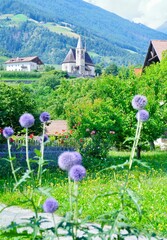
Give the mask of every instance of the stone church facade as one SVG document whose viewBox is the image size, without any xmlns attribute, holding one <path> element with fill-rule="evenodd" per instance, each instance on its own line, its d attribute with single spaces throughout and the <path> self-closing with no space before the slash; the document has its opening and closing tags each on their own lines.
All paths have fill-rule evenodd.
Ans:
<svg viewBox="0 0 167 240">
<path fill-rule="evenodd" d="M 72 75 L 86 77 L 94 77 L 95 75 L 95 67 L 93 63 L 91 58 L 87 52 L 85 47 L 83 47 L 83 44 L 80 36 L 78 40 L 78 43 L 76 49 L 71 48 L 69 51 L 62 64 L 62 70 L 67 72 Z"/>
</svg>

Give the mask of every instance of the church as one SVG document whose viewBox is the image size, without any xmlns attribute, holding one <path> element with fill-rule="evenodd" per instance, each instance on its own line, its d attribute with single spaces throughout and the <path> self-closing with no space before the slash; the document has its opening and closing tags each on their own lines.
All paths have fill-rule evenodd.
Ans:
<svg viewBox="0 0 167 240">
<path fill-rule="evenodd" d="M 62 69 L 63 71 L 67 71 L 70 75 L 86 77 L 94 77 L 95 75 L 95 67 L 88 53 L 87 52 L 85 47 L 83 47 L 81 36 L 80 36 L 78 40 L 77 46 L 76 49 L 72 48 L 69 51 L 62 64 Z"/>
</svg>

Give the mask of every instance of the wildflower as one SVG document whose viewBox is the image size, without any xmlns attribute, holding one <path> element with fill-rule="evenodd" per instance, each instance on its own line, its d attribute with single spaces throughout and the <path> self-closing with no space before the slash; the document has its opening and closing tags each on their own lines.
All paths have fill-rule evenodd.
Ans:
<svg viewBox="0 0 167 240">
<path fill-rule="evenodd" d="M 44 134 L 44 139 L 41 135 L 38 139 L 41 144 L 42 142 L 42 138 L 44 143 L 45 143 L 50 140 L 49 139 L 49 138 L 47 134 Z"/>
<path fill-rule="evenodd" d="M 115 131 L 109 131 L 110 134 L 115 134 Z"/>
<path fill-rule="evenodd" d="M 69 174 L 70 178 L 75 181 L 81 181 L 86 175 L 86 170 L 83 166 L 79 165 L 75 165 L 70 169 Z"/>
<path fill-rule="evenodd" d="M 136 115 L 137 120 L 139 120 L 143 122 L 148 120 L 149 118 L 149 113 L 145 110 L 139 110 L 137 114 Z"/>
<path fill-rule="evenodd" d="M 14 134 L 14 130 L 10 127 L 5 127 L 3 130 L 3 135 L 5 138 L 9 138 L 10 137 Z"/>
<path fill-rule="evenodd" d="M 97 132 L 93 130 L 92 132 L 91 130 L 91 135 L 95 135 L 96 133 Z"/>
<path fill-rule="evenodd" d="M 54 213 L 58 208 L 58 202 L 53 198 L 49 198 L 44 202 L 43 207 L 44 212 L 49 213 Z"/>
<path fill-rule="evenodd" d="M 13 143 L 14 141 L 14 139 L 13 138 L 9 138 L 10 143 Z"/>
<path fill-rule="evenodd" d="M 87 127 L 86 132 L 89 132 L 91 130 L 88 128 Z"/>
<path fill-rule="evenodd" d="M 41 112 L 40 118 L 39 118 L 41 122 L 46 122 L 50 120 L 50 114 L 47 112 L 43 112 L 42 114 Z"/>
<path fill-rule="evenodd" d="M 33 139 L 34 135 L 33 133 L 28 136 L 30 137 L 28 138 Z"/>
<path fill-rule="evenodd" d="M 132 103 L 133 108 L 139 110 L 144 109 L 145 105 L 146 107 L 147 102 L 147 98 L 145 96 L 139 95 L 137 95 L 133 98 Z"/>
<path fill-rule="evenodd" d="M 20 125 L 25 128 L 29 128 L 34 125 L 35 120 L 32 114 L 26 113 L 22 115 L 19 120 Z"/>
<path fill-rule="evenodd" d="M 82 157 L 78 157 L 79 155 L 80 154 L 75 152 L 71 152 L 65 151 L 67 152 L 63 152 L 58 158 L 58 163 L 59 167 L 63 170 L 69 171 L 72 166 L 81 164 L 82 159 L 80 158 Z"/>
<path fill-rule="evenodd" d="M 1 127 L 0 129 L 0 134 L 4 133 L 3 132 L 3 129 Z"/>
<path fill-rule="evenodd" d="M 77 160 L 77 164 L 79 164 L 79 166 L 82 162 L 82 157 L 80 153 L 76 151 L 75 151 L 73 152 L 72 152 L 75 156 Z"/>
</svg>

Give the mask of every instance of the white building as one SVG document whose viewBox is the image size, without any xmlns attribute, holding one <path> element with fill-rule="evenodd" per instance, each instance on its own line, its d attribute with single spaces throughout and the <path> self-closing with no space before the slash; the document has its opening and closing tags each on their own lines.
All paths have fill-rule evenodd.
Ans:
<svg viewBox="0 0 167 240">
<path fill-rule="evenodd" d="M 33 57 L 14 58 L 10 59 L 9 60 L 5 62 L 6 67 L 6 71 L 24 71 L 29 72 L 35 70 L 41 70 L 41 65 L 42 67 L 43 63 L 37 56 L 33 56 Z"/>
<path fill-rule="evenodd" d="M 95 75 L 95 67 L 89 55 L 86 50 L 83 46 L 81 38 L 81 35 L 78 40 L 78 43 L 76 49 L 71 48 L 69 51 L 62 64 L 62 69 L 63 71 L 67 71 L 70 74 L 78 76 L 90 76 L 94 77 Z"/>
</svg>

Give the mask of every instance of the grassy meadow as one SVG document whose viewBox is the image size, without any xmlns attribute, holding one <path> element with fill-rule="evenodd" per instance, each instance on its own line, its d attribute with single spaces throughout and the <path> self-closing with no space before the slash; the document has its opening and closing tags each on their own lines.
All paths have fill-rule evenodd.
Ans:
<svg viewBox="0 0 167 240">
<path fill-rule="evenodd" d="M 129 178 L 128 188 L 134 191 L 142 210 L 142 216 L 141 221 L 136 210 L 136 206 L 131 206 L 132 208 L 127 207 L 126 214 L 132 223 L 141 230 L 149 232 L 150 234 L 155 233 L 160 236 L 167 237 L 167 193 L 166 189 L 167 183 L 167 165 L 166 152 L 144 152 L 140 161 L 145 164 L 142 165 L 135 162 L 130 173 Z M 114 209 L 118 209 L 120 204 L 120 196 L 117 194 L 107 195 L 108 192 L 116 193 L 124 183 L 127 173 L 126 167 L 116 170 L 106 169 L 111 166 L 120 164 L 128 160 L 130 153 L 126 152 L 110 152 L 110 156 L 106 160 L 92 159 L 84 159 L 83 165 L 87 168 L 87 176 L 80 184 L 79 189 L 80 193 L 79 202 L 79 208 L 82 209 L 81 218 L 89 217 L 89 222 L 98 222 L 99 215 L 112 212 Z M 63 216 L 67 210 L 69 212 L 68 191 L 68 182 L 66 173 L 55 167 L 46 171 L 43 180 L 43 185 L 52 188 L 52 196 L 58 200 L 60 206 L 57 214 Z M 28 208 L 28 204 L 22 194 L 18 190 L 14 192 L 12 191 L 13 187 L 12 180 L 9 173 L 9 175 L 0 181 L 1 186 L 0 197 L 0 202 L 11 205 L 16 205 Z M 24 191 L 27 195 L 31 190 L 31 185 L 27 186 Z M 127 203 L 133 205 L 129 200 L 127 195 Z M 43 201 L 47 198 L 44 196 Z"/>
</svg>

